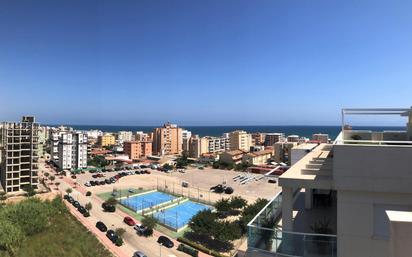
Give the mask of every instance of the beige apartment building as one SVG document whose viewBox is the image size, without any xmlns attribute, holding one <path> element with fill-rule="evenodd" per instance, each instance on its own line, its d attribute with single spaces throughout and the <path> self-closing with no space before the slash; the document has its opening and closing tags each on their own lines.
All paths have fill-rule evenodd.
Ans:
<svg viewBox="0 0 412 257">
<path fill-rule="evenodd" d="M 233 150 L 250 151 L 250 146 L 252 146 L 252 138 L 250 134 L 249 134 L 245 131 L 238 130 L 229 133 L 230 149 L 231 150 Z"/>
<path fill-rule="evenodd" d="M 109 133 L 106 133 L 106 134 L 99 136 L 98 137 L 98 144 L 100 147 L 104 147 L 114 145 L 116 144 L 116 140 L 115 136 Z"/>
<path fill-rule="evenodd" d="M 224 163 L 229 164 L 238 164 L 242 162 L 243 157 L 246 153 L 245 151 L 239 150 L 233 150 L 225 152 L 224 152 L 219 155 L 219 160 Z"/>
<path fill-rule="evenodd" d="M 150 141 L 125 141 L 123 146 L 124 148 L 124 153 L 128 155 L 131 160 L 139 160 L 142 158 L 144 158 L 152 155 L 152 142 Z"/>
<path fill-rule="evenodd" d="M 189 140 L 189 157 L 194 158 L 198 158 L 202 156 L 203 154 L 208 153 L 209 140 L 205 137 L 199 137 L 199 135 L 193 135 Z"/>
<path fill-rule="evenodd" d="M 342 131 L 332 144 L 320 144 L 279 177 L 279 184 L 282 189 L 248 225 L 248 256 L 257 256 L 261 253 L 274 256 L 294 256 L 381 257 L 402 257 L 411 256 L 412 248 L 410 241 L 412 236 L 412 109 L 343 109 L 342 114 Z M 377 117 L 381 115 L 399 115 L 408 117 L 407 129 L 400 131 L 383 131 L 351 130 L 345 129 L 345 118 L 349 115 L 373 115 Z"/>
<path fill-rule="evenodd" d="M 168 123 L 163 125 L 163 127 L 159 128 L 155 128 L 152 134 L 153 142 L 153 154 L 158 155 L 166 155 L 181 154 L 183 141 L 182 140 L 182 128 L 177 127 L 177 125 Z"/>
<path fill-rule="evenodd" d="M 262 165 L 267 164 L 268 160 L 273 156 L 273 150 L 261 150 L 263 151 L 251 152 L 248 153 L 242 156 L 242 162 L 247 163 L 253 165 Z"/>
<path fill-rule="evenodd" d="M 17 192 L 24 189 L 24 187 L 31 186 L 37 189 L 38 181 L 38 146 L 39 138 L 38 140 L 39 125 L 33 116 L 23 116 L 21 122 L 5 122 L 2 124 L 0 133 L 2 141 L 0 145 L 4 148 L 0 151 L 2 155 L 0 169 L 1 167 L 1 184 L 5 192 L 8 193 Z"/>
<path fill-rule="evenodd" d="M 329 142 L 329 138 L 328 134 L 324 134 L 318 133 L 317 134 L 313 134 L 312 136 L 312 140 L 317 141 L 320 143 L 327 143 Z"/>
</svg>

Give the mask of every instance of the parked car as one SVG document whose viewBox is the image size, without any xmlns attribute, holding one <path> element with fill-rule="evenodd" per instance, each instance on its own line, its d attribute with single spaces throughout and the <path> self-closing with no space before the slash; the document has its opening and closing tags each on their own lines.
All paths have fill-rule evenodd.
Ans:
<svg viewBox="0 0 412 257">
<path fill-rule="evenodd" d="M 78 208 L 80 205 L 81 204 L 77 201 L 75 201 L 71 204 L 76 208 Z"/>
<path fill-rule="evenodd" d="M 111 180 L 109 179 L 105 179 L 105 183 L 107 184 L 111 184 Z"/>
<path fill-rule="evenodd" d="M 132 226 L 136 225 L 136 223 L 131 217 L 127 216 L 123 218 L 125 219 L 123 220 L 127 225 Z"/>
<path fill-rule="evenodd" d="M 144 226 L 140 224 L 136 224 L 133 228 L 134 228 L 134 231 L 135 229 L 138 235 L 143 235 L 147 228 Z"/>
<path fill-rule="evenodd" d="M 105 185 L 106 184 L 104 180 L 102 181 L 100 181 L 99 184 L 101 185 Z"/>
<path fill-rule="evenodd" d="M 104 210 L 104 211 L 109 212 L 114 212 L 116 211 L 116 207 L 113 205 L 111 205 L 104 203 L 103 202 L 102 207 Z"/>
<path fill-rule="evenodd" d="M 139 251 L 135 251 L 137 252 L 134 252 L 133 257 L 147 257 L 145 254 Z"/>
<path fill-rule="evenodd" d="M 269 178 L 268 183 L 271 183 L 275 184 L 278 182 L 274 179 L 270 179 Z"/>
<path fill-rule="evenodd" d="M 67 200 L 69 203 L 73 204 L 75 200 L 70 196 L 69 196 Z"/>
<path fill-rule="evenodd" d="M 174 245 L 174 244 L 170 239 L 165 236 L 160 236 L 157 241 L 157 243 L 158 243 L 168 248 L 172 248 Z"/>
<path fill-rule="evenodd" d="M 224 191 L 226 194 L 232 194 L 234 191 L 232 187 L 226 187 Z"/>
<path fill-rule="evenodd" d="M 181 185 L 183 185 L 181 186 L 187 188 L 189 185 L 189 183 L 185 181 L 183 181 Z"/>
<path fill-rule="evenodd" d="M 84 185 L 87 187 L 90 187 L 91 185 L 91 183 L 90 182 L 86 182 Z"/>
<path fill-rule="evenodd" d="M 88 211 L 82 206 L 80 206 L 77 208 L 80 213 L 83 214 Z"/>
<path fill-rule="evenodd" d="M 70 196 L 67 194 L 65 195 L 64 195 L 63 199 L 68 200 Z"/>
<path fill-rule="evenodd" d="M 106 233 L 106 235 L 109 239 L 110 240 L 114 243 L 117 241 L 118 237 L 118 235 L 116 235 L 116 233 L 112 230 L 108 230 Z"/>
<path fill-rule="evenodd" d="M 107 227 L 102 221 L 98 221 L 96 224 L 96 228 L 98 228 L 101 232 L 105 232 L 107 231 Z"/>
</svg>

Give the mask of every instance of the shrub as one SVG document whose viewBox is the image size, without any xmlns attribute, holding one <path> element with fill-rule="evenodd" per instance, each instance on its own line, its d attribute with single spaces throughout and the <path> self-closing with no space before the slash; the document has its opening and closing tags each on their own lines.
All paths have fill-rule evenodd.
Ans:
<svg viewBox="0 0 412 257">
<path fill-rule="evenodd" d="M 122 246 L 123 244 L 123 239 L 120 237 L 119 236 L 115 242 L 115 245 L 118 246 Z"/>
<path fill-rule="evenodd" d="M 24 234 L 18 226 L 16 226 L 12 223 L 6 220 L 0 220 L 0 250 L 4 250 L 7 251 L 10 256 L 14 256 L 14 255 L 21 245 L 24 240 Z"/>
<path fill-rule="evenodd" d="M 148 216 L 146 216 L 142 221 L 142 225 L 149 229 L 154 229 L 155 225 L 156 227 L 157 220 L 155 218 Z"/>
<path fill-rule="evenodd" d="M 194 257 L 197 257 L 198 255 L 198 250 L 194 249 L 191 247 L 187 246 L 183 244 L 180 244 L 177 249 L 179 251 L 181 251 L 190 255 Z"/>
<path fill-rule="evenodd" d="M 203 245 L 196 242 L 194 242 L 187 238 L 183 237 L 180 237 L 176 240 L 178 241 L 185 244 L 190 246 L 198 250 L 213 256 L 218 257 L 227 257 L 227 256 L 222 254 L 217 251 L 212 250 Z"/>
<path fill-rule="evenodd" d="M 92 194 L 92 192 L 88 191 L 86 192 L 86 196 L 91 196 Z"/>
</svg>

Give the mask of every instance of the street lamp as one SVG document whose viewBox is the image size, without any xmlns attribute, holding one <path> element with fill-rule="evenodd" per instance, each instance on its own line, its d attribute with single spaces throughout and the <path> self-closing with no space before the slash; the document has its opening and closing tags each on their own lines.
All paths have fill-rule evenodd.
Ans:
<svg viewBox="0 0 412 257">
<path fill-rule="evenodd" d="M 159 257 L 161 257 L 162 256 L 161 251 L 162 243 L 159 243 Z"/>
</svg>

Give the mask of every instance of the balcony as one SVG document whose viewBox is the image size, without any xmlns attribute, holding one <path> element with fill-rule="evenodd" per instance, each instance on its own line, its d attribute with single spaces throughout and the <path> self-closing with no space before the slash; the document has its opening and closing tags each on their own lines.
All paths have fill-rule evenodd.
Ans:
<svg viewBox="0 0 412 257">
<path fill-rule="evenodd" d="M 287 231 L 283 230 L 282 225 L 281 215 L 283 199 L 282 193 L 280 193 L 269 202 L 248 225 L 248 252 L 250 256 L 255 256 L 266 253 L 273 254 L 277 256 L 316 257 L 333 257 L 337 256 L 336 234 L 326 234 L 314 233 L 311 228 L 320 225 L 314 225 L 318 217 L 331 216 L 335 219 L 332 223 L 331 231 L 336 231 L 336 201 L 328 209 L 320 204 L 322 201 L 317 202 L 316 206 L 311 210 L 305 210 L 305 197 L 304 192 L 296 191 L 294 195 L 295 200 L 294 209 L 295 217 L 292 231 Z"/>
</svg>

